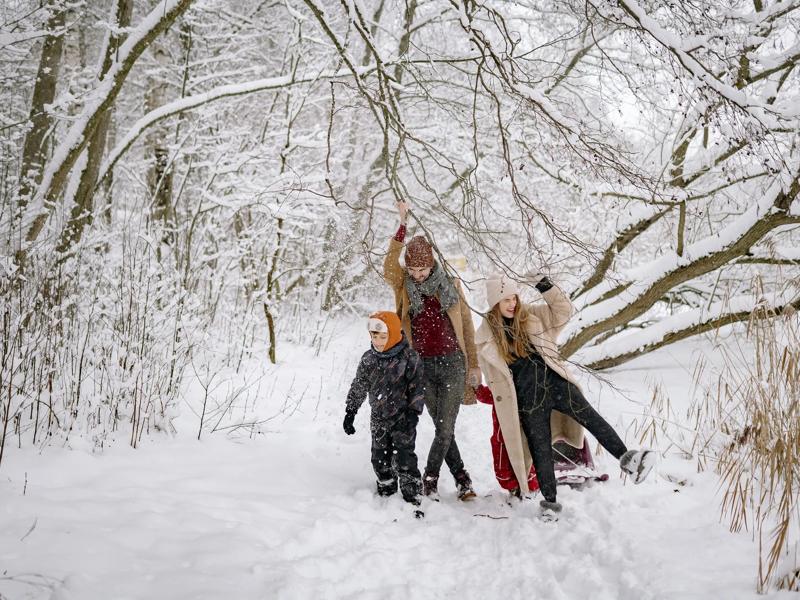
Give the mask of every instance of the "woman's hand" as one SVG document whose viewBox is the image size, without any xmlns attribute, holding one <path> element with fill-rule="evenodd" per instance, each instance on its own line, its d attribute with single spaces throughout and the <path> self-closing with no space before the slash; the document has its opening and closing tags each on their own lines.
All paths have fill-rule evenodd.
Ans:
<svg viewBox="0 0 800 600">
<path fill-rule="evenodd" d="M 551 289 L 554 285 L 547 275 L 540 273 L 535 273 L 529 272 L 524 275 L 525 282 L 529 285 L 536 288 L 540 293 L 544 293 Z"/>
<path fill-rule="evenodd" d="M 400 225 L 406 225 L 407 221 L 407 217 L 409 210 L 408 203 L 404 200 L 399 200 L 396 204 L 398 212 L 400 219 Z"/>
<path fill-rule="evenodd" d="M 531 286 L 536 286 L 540 281 L 546 277 L 544 273 L 533 271 L 528 271 L 522 276 L 523 282 Z"/>
</svg>

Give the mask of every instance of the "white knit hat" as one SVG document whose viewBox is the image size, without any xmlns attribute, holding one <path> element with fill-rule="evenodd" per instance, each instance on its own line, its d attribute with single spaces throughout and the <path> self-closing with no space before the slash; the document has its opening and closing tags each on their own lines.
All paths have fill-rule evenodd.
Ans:
<svg viewBox="0 0 800 600">
<path fill-rule="evenodd" d="M 486 280 L 486 297 L 489 310 L 502 300 L 510 297 L 514 295 L 519 295 L 520 291 L 519 284 L 514 280 L 502 273 L 495 273 L 490 275 Z"/>
<path fill-rule="evenodd" d="M 371 316 L 368 321 L 368 332 L 388 333 L 389 329 L 386 323 L 382 320 L 376 317 Z"/>
</svg>

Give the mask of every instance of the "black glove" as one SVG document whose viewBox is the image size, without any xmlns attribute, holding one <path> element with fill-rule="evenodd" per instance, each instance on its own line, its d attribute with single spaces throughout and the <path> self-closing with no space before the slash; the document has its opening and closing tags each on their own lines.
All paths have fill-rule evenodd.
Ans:
<svg viewBox="0 0 800 600">
<path fill-rule="evenodd" d="M 352 435 L 356 432 L 354 425 L 355 413 L 353 412 L 347 411 L 344 418 L 343 425 L 344 432 L 348 435 Z"/>
<path fill-rule="evenodd" d="M 547 275 L 539 272 L 536 273 L 528 272 L 523 277 L 526 283 L 535 287 L 540 293 L 544 293 L 551 289 L 554 285 Z"/>
<path fill-rule="evenodd" d="M 540 293 L 544 293 L 550 290 L 554 285 L 548 277 L 544 276 L 535 286 Z"/>
</svg>

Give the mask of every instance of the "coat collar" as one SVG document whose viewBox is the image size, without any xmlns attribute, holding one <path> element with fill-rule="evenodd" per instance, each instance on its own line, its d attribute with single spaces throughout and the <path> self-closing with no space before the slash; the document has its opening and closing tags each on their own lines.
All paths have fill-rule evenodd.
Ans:
<svg viewBox="0 0 800 600">
<path fill-rule="evenodd" d="M 406 339 L 404 334 L 401 334 L 401 340 L 391 348 L 384 352 L 378 352 L 370 343 L 370 347 L 369 351 L 375 356 L 379 358 L 389 358 L 393 357 L 402 352 L 408 347 L 408 343 Z"/>
</svg>

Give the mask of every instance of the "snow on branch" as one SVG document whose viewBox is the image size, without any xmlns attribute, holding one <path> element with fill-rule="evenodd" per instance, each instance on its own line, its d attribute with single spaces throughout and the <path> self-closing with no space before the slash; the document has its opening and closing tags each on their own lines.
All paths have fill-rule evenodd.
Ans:
<svg viewBox="0 0 800 600">
<path fill-rule="evenodd" d="M 62 141 L 55 149 L 52 157 L 44 170 L 41 183 L 23 223 L 27 231 L 25 242 L 29 244 L 36 240 L 52 210 L 68 179 L 69 174 L 80 154 L 88 143 L 92 133 L 106 111 L 110 110 L 128 74 L 136 61 L 157 36 L 168 28 L 174 20 L 188 8 L 193 0 L 162 0 L 130 33 L 118 50 L 117 59 L 95 89 L 88 97 L 81 114 L 77 116 Z M 25 247 L 21 247 L 19 251 L 24 258 Z"/>
<path fill-rule="evenodd" d="M 660 207 L 649 205 L 644 205 L 633 212 L 617 230 L 615 237 L 607 246 L 602 256 L 596 265 L 593 272 L 574 295 L 581 298 L 581 302 L 592 302 L 595 297 L 587 294 L 594 287 L 600 285 L 610 269 L 616 256 L 620 253 L 640 235 L 646 231 L 666 214 L 672 207 Z"/>
<path fill-rule="evenodd" d="M 27 31 L 14 33 L 12 32 L 4 32 L 0 31 L 0 50 L 4 49 L 5 47 L 46 37 L 56 35 L 63 35 L 65 30 L 57 32 L 51 32 L 47 30 L 35 30 L 31 31 Z"/>
<path fill-rule="evenodd" d="M 108 175 L 122 156 L 141 135 L 146 130 L 160 121 L 169 117 L 224 98 L 312 83 L 320 80 L 344 77 L 350 74 L 349 69 L 336 72 L 323 73 L 298 79 L 295 75 L 287 75 L 219 86 L 203 93 L 185 97 L 166 104 L 148 113 L 134 123 L 122 139 L 109 154 L 101 169 L 98 184 Z M 367 74 L 370 69 L 364 68 L 358 70 L 361 75 Z"/>
<path fill-rule="evenodd" d="M 781 247 L 770 251 L 748 252 L 735 261 L 738 264 L 767 264 L 800 265 L 800 248 Z"/>
<path fill-rule="evenodd" d="M 592 289 L 589 298 L 582 299 L 582 309 L 565 330 L 566 342 L 563 349 L 565 356 L 569 356 L 597 336 L 637 317 L 644 313 L 670 289 L 679 284 L 714 270 L 745 253 L 765 235 L 776 228 L 797 221 L 788 213 L 800 190 L 800 182 L 796 173 L 793 180 L 788 185 L 777 176 L 758 202 L 718 233 L 687 246 L 683 255 L 669 254 L 621 273 L 621 278 L 606 281 Z M 593 304 L 588 303 L 592 299 L 600 299 Z"/>
<path fill-rule="evenodd" d="M 742 13 L 734 13 L 730 15 L 731 18 L 750 23 L 760 28 L 768 25 L 778 18 L 785 15 L 794 10 L 800 8 L 800 0 L 779 0 L 772 5 L 763 7 L 762 11 Z"/>
<path fill-rule="evenodd" d="M 795 291 L 788 290 L 769 300 L 749 295 L 716 302 L 709 307 L 689 310 L 667 317 L 638 331 L 619 334 L 605 340 L 599 345 L 581 349 L 573 359 L 590 368 L 599 370 L 617 366 L 644 354 L 689 337 L 727 325 L 748 320 L 755 308 L 765 309 L 770 314 L 780 313 L 788 306 L 800 309 L 800 295 Z"/>
<path fill-rule="evenodd" d="M 619 4 L 641 28 L 667 49 L 694 78 L 755 119 L 764 127 L 771 130 L 781 127 L 777 120 L 795 120 L 800 114 L 800 110 L 795 106 L 782 109 L 759 100 L 734 86 L 725 84 L 691 54 L 679 37 L 663 28 L 634 0 L 620 0 Z"/>
</svg>

